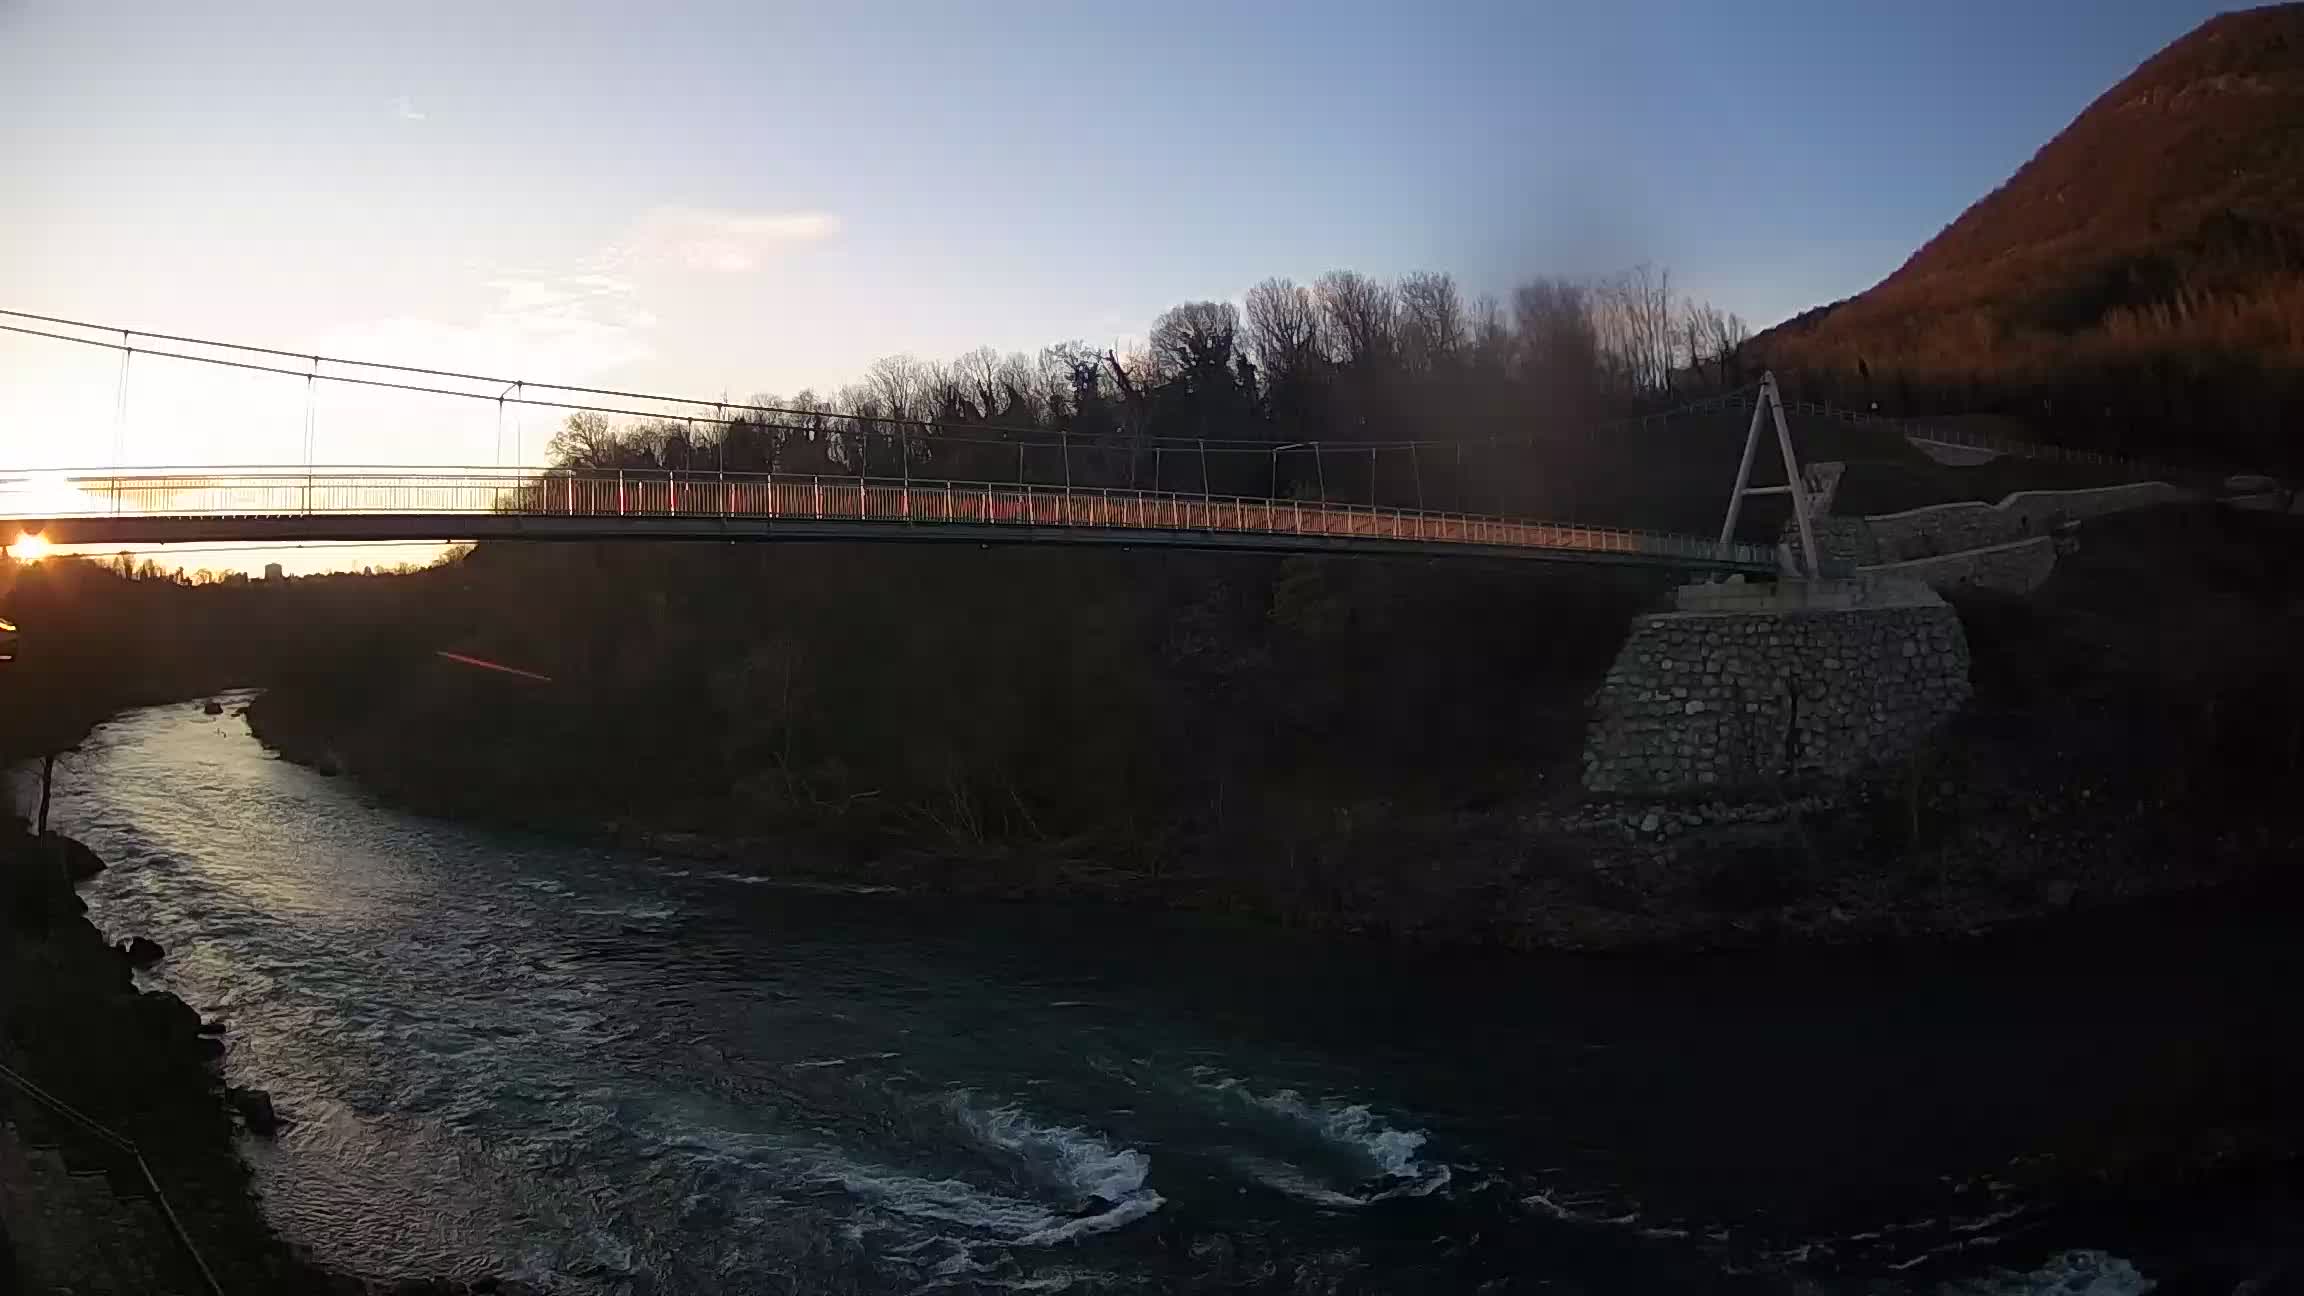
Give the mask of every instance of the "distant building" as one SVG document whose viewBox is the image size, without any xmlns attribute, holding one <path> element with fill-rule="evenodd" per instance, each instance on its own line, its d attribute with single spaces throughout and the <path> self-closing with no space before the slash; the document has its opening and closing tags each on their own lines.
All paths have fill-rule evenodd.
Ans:
<svg viewBox="0 0 2304 1296">
<path fill-rule="evenodd" d="M 263 578 L 268 581 L 277 581 L 285 578 L 281 563 L 274 562 L 265 564 Z"/>
</svg>

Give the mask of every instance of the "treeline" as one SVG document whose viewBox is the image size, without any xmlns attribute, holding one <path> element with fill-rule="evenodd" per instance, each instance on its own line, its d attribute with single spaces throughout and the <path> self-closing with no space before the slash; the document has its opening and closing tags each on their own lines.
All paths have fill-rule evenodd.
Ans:
<svg viewBox="0 0 2304 1296">
<path fill-rule="evenodd" d="M 1506 302 L 1487 296 L 1468 301 L 1450 275 L 1415 272 L 1392 282 L 1339 270 L 1308 285 L 1268 278 L 1240 300 L 1184 302 L 1153 319 L 1143 344 L 1125 353 L 1067 341 L 1031 355 L 980 348 L 947 361 L 887 356 L 837 392 L 758 396 L 732 420 L 570 418 L 550 446 L 555 462 L 576 469 L 703 469 L 1302 496 L 1470 511 L 1519 512 L 1572 503 L 1573 492 L 1542 489 L 1566 450 L 1586 444 L 1594 425 L 1746 383 L 1746 324 L 1731 312 L 1675 294 L 1668 270 L 1647 266 L 1600 279 L 1534 278 Z"/>
</svg>

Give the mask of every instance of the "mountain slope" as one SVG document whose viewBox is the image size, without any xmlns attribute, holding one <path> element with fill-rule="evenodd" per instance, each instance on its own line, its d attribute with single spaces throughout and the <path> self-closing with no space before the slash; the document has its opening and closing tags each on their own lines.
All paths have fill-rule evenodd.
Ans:
<svg viewBox="0 0 2304 1296">
<path fill-rule="evenodd" d="M 2203 452 L 2262 456 L 2282 452 L 2278 426 L 2294 412 L 2304 360 L 2304 4 L 2285 4 L 2218 16 L 2163 50 L 2098 99 L 2002 186 L 1980 200 L 1879 285 L 1857 297 L 1807 313 L 1754 339 L 1755 353 L 1812 387 L 1892 405 L 1988 409 L 2025 414 L 2067 439 L 2104 444 L 2184 444 Z"/>
</svg>

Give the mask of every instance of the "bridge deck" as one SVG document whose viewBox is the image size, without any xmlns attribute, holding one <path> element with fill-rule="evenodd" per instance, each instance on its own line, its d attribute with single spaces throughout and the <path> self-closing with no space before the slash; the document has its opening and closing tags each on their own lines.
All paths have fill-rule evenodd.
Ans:
<svg viewBox="0 0 2304 1296">
<path fill-rule="evenodd" d="M 1084 544 L 1271 551 L 1502 557 L 1766 573 L 1776 569 L 1773 549 L 1682 535 L 1363 505 L 1053 486 L 865 480 L 849 477 L 672 473 L 394 469 L 314 472 L 264 469 L 198 476 L 86 474 L 0 477 L 0 516 L 59 545 L 134 545 L 194 541 L 702 539 L 724 541 L 810 540 Z"/>
</svg>

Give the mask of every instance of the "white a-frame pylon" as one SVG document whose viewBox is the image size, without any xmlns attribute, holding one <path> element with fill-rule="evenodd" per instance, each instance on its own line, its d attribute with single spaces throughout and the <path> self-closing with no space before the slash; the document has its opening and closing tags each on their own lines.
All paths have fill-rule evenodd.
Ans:
<svg viewBox="0 0 2304 1296">
<path fill-rule="evenodd" d="M 1720 538 L 1722 546 L 1732 543 L 1744 497 L 1789 494 L 1801 544 L 1802 574 L 1813 579 L 1821 574 L 1806 488 L 1788 429 L 1777 385 L 1772 372 L 1763 375 Z M 1786 485 L 1758 487 L 1748 485 L 1764 421 L 1772 416 L 1786 477 Z"/>
</svg>

